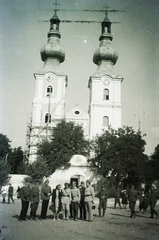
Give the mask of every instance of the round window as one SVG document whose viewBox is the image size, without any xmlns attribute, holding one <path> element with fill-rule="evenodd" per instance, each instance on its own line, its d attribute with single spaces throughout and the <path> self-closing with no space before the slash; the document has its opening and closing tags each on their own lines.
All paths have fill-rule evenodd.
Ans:
<svg viewBox="0 0 159 240">
<path fill-rule="evenodd" d="M 79 115 L 77 114 L 79 114 L 81 113 L 77 110 L 76 109 L 75 114 Z"/>
</svg>

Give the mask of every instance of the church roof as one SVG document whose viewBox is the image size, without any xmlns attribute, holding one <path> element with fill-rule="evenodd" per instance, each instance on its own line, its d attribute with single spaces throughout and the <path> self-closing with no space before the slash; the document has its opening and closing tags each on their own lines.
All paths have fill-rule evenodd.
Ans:
<svg viewBox="0 0 159 240">
<path fill-rule="evenodd" d="M 80 108 L 79 107 L 78 105 L 70 111 L 66 113 L 65 117 L 67 118 L 65 119 L 76 120 L 89 120 L 89 116 L 88 113 L 86 113 Z"/>
</svg>

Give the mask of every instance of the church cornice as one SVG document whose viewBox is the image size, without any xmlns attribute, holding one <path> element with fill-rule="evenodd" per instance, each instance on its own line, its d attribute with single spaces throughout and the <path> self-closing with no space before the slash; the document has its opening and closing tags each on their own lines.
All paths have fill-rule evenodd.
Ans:
<svg viewBox="0 0 159 240">
<path fill-rule="evenodd" d="M 121 104 L 117 103 L 112 104 L 111 102 L 111 104 L 99 103 L 92 103 L 91 105 L 92 109 L 93 107 L 96 108 L 100 107 L 101 108 L 121 108 Z"/>
<path fill-rule="evenodd" d="M 114 77 L 108 74 L 104 74 L 104 75 L 98 77 L 94 76 L 92 76 L 89 78 L 88 87 L 89 89 L 91 86 L 92 82 L 96 82 L 94 81 L 99 82 L 100 81 L 104 83 L 104 82 L 109 80 L 111 83 L 111 81 L 116 82 L 122 82 L 123 80 L 123 78 L 118 75 Z"/>
</svg>

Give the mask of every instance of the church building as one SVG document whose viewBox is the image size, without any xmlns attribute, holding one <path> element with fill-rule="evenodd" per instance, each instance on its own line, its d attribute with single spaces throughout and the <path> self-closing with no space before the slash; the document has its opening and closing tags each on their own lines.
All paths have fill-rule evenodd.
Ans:
<svg viewBox="0 0 159 240">
<path fill-rule="evenodd" d="M 56 9 L 53 16 L 50 20 L 50 28 L 47 37 L 47 43 L 41 50 L 41 58 L 44 64 L 41 70 L 34 74 L 35 82 L 35 93 L 33 101 L 32 118 L 27 133 L 28 137 L 29 157 L 29 161 L 32 162 L 36 159 L 36 145 L 42 137 L 46 137 L 49 136 L 51 128 L 55 126 L 60 120 L 64 118 L 68 121 L 73 121 L 78 124 L 82 124 L 86 137 L 91 138 L 97 134 L 101 134 L 103 129 L 107 129 L 110 126 L 116 129 L 121 126 L 121 82 L 124 80 L 114 72 L 114 66 L 118 58 L 118 54 L 114 49 L 112 45 L 111 23 L 108 17 L 108 12 L 106 11 L 105 17 L 101 25 L 101 34 L 99 38 L 99 48 L 94 52 L 93 61 L 97 66 L 96 72 L 88 79 L 88 87 L 90 91 L 90 95 L 88 105 L 88 113 L 84 112 L 78 105 L 73 108 L 69 112 L 65 112 L 65 98 L 67 85 L 69 77 L 66 72 L 65 74 L 61 68 L 61 63 L 65 61 L 65 53 L 60 44 L 60 40 L 61 36 L 60 31 L 60 21 L 57 15 Z"/>
</svg>

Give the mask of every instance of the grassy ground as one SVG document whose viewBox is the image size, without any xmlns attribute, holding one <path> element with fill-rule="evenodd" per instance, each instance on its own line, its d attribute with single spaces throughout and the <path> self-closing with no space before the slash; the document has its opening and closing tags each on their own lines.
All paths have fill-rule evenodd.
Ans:
<svg viewBox="0 0 159 240">
<path fill-rule="evenodd" d="M 1 231 L 0 236 L 0 240 L 45 240 L 86 240 L 116 240 L 120 239 L 131 240 L 159 240 L 159 219 L 150 219 L 150 209 L 147 210 L 146 214 L 137 213 L 136 218 L 130 218 L 130 212 L 129 208 L 125 209 L 113 208 L 114 199 L 109 199 L 105 217 L 103 218 L 98 217 L 98 209 L 93 210 L 94 214 L 94 221 L 92 222 L 80 221 L 82 220 L 75 221 L 71 220 L 67 221 L 63 220 L 57 221 L 52 221 L 52 214 L 50 210 L 48 210 L 48 216 L 47 220 L 40 221 L 40 220 L 33 221 L 29 220 L 25 222 L 19 222 L 18 219 L 21 207 L 21 201 L 16 199 L 14 204 L 0 204 L 0 227 Z M 41 206 L 40 202 L 37 214 L 38 216 L 40 214 Z M 159 201 L 155 209 L 159 211 Z M 136 210 L 138 210 L 138 202 L 136 205 Z M 96 199 L 95 203 L 98 204 L 98 200 Z M 29 216 L 29 210 L 28 212 L 28 218 Z"/>
</svg>

